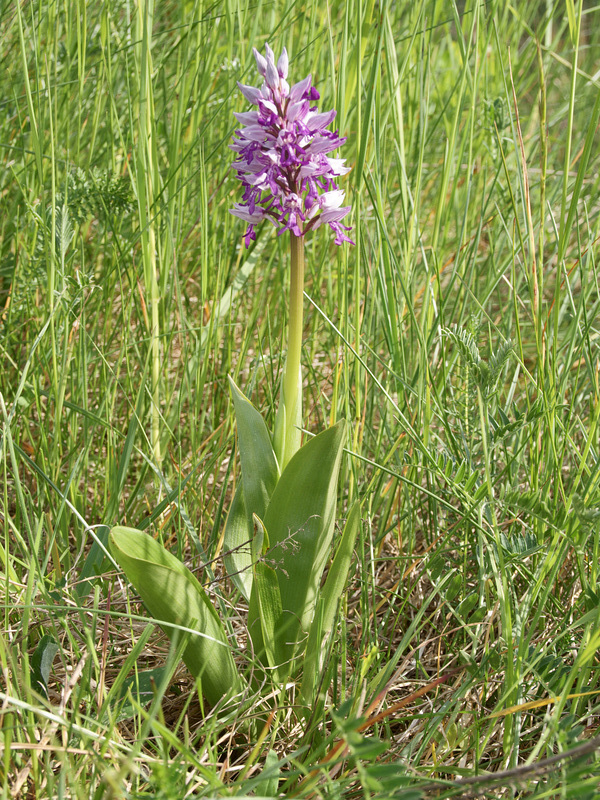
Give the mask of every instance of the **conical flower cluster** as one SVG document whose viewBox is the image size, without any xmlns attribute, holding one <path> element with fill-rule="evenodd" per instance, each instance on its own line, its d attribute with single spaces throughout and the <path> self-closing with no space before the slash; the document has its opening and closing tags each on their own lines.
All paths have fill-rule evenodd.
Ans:
<svg viewBox="0 0 600 800">
<path fill-rule="evenodd" d="M 278 234 L 288 230 L 300 237 L 323 224 L 328 224 L 335 234 L 335 243 L 339 245 L 346 241 L 353 243 L 346 234 L 350 229 L 339 222 L 350 212 L 350 206 L 343 206 L 344 192 L 337 187 L 335 179 L 349 172 L 344 160 L 327 156 L 347 140 L 326 128 L 336 116 L 335 110 L 320 113 L 313 103 L 321 97 L 312 85 L 310 75 L 290 88 L 287 82 L 288 68 L 288 55 L 285 47 L 277 63 L 270 47 L 266 45 L 266 59 L 254 48 L 257 69 L 265 81 L 260 89 L 237 83 L 244 96 L 257 110 L 234 114 L 243 127 L 236 131 L 236 138 L 230 146 L 238 155 L 233 165 L 244 188 L 243 201 L 235 204 L 231 212 L 249 223 L 244 238 L 247 247 L 255 237 L 255 225 L 267 218 L 278 228 Z"/>
</svg>

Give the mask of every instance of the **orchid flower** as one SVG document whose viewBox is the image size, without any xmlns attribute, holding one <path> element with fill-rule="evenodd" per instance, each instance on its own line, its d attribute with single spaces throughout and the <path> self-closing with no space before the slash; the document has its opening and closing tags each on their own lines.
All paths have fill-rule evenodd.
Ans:
<svg viewBox="0 0 600 800">
<path fill-rule="evenodd" d="M 320 113 L 312 103 L 321 97 L 311 83 L 311 75 L 290 87 L 287 81 L 289 60 L 285 47 L 276 64 L 273 50 L 266 44 L 266 59 L 255 49 L 253 50 L 259 74 L 265 79 L 260 89 L 238 83 L 241 93 L 258 109 L 234 114 L 243 127 L 236 131 L 236 138 L 230 148 L 239 154 L 233 165 L 244 187 L 243 202 L 235 204 L 231 212 L 248 223 L 244 239 L 247 246 L 256 238 L 255 225 L 267 218 L 278 228 L 278 234 L 288 230 L 298 238 L 326 223 L 335 234 L 335 243 L 352 242 L 345 233 L 350 229 L 339 222 L 351 211 L 350 206 L 343 206 L 344 194 L 336 185 L 336 179 L 350 171 L 344 160 L 327 156 L 347 140 L 326 128 L 336 116 L 335 110 Z"/>
</svg>

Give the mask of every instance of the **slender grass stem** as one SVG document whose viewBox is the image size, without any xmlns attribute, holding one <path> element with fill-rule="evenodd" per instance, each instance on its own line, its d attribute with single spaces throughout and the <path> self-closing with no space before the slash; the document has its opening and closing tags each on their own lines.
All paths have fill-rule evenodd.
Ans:
<svg viewBox="0 0 600 800">
<path fill-rule="evenodd" d="M 154 0 L 140 0 L 138 8 L 138 26 L 141 42 L 139 65 L 140 72 L 139 119 L 140 126 L 138 146 L 137 179 L 138 200 L 140 215 L 144 277 L 145 288 L 149 298 L 151 315 L 150 327 L 151 367 L 151 445 L 156 464 L 160 464 L 162 459 L 160 436 L 161 382 L 161 345 L 160 314 L 161 299 L 157 274 L 157 248 L 154 203 L 156 195 L 156 162 L 154 136 L 154 111 L 152 89 L 152 26 L 154 14 Z"/>
</svg>

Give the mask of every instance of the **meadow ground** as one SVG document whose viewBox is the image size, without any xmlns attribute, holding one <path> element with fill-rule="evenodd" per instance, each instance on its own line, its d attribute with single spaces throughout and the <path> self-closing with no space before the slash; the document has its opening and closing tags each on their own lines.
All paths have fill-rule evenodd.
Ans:
<svg viewBox="0 0 600 800">
<path fill-rule="evenodd" d="M 600 797 L 600 610 L 599 249 L 600 8 L 592 2 L 392 2 L 388 0 L 164 0 L 109 0 L 3 3 L 0 18 L 0 338 L 2 634 L 0 638 L 0 780 L 4 796 L 29 798 L 336 797 Z M 312 73 L 322 109 L 335 108 L 350 174 L 342 178 L 355 245 L 335 246 L 325 225 L 307 238 L 303 362 L 306 437 L 346 418 L 348 435 L 339 484 L 338 529 L 357 499 L 362 520 L 346 590 L 324 650 L 320 692 L 309 714 L 301 713 L 294 690 L 257 693 L 248 705 L 209 707 L 161 628 L 153 624 L 122 572 L 101 551 L 111 525 L 143 528 L 193 569 L 221 611 L 240 670 L 245 662 L 245 605 L 223 569 L 225 519 L 240 472 L 228 375 L 235 379 L 272 427 L 284 357 L 289 261 L 287 238 L 263 224 L 251 249 L 243 247 L 244 223 L 227 213 L 241 192 L 231 168 L 234 112 L 249 109 L 235 82 L 257 85 L 252 46 L 289 49 L 292 81 Z"/>
</svg>

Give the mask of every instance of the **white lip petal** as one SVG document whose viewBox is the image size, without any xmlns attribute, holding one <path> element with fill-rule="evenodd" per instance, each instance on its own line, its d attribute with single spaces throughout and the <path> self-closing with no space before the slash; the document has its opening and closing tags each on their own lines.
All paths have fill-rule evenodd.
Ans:
<svg viewBox="0 0 600 800">
<path fill-rule="evenodd" d="M 341 176 L 346 174 L 351 171 L 351 168 L 344 166 L 346 159 L 341 159 L 331 158 L 327 157 L 327 161 L 329 165 L 331 171 L 334 175 Z"/>
<path fill-rule="evenodd" d="M 334 209 L 338 209 L 344 201 L 345 193 L 343 190 L 336 189 L 325 193 L 319 197 L 319 204 L 324 212 Z"/>
</svg>

